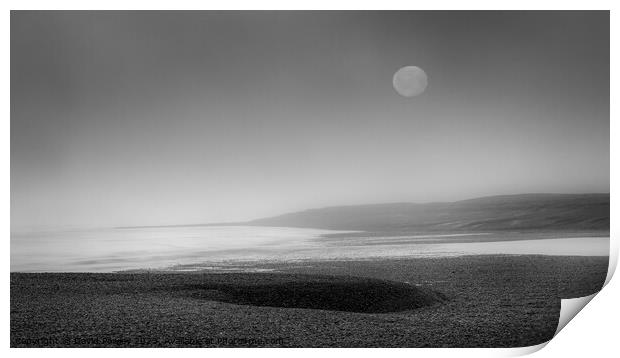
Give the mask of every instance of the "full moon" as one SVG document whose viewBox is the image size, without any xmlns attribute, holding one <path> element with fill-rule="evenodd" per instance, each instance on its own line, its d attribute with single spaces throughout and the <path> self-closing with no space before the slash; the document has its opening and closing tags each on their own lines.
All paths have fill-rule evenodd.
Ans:
<svg viewBox="0 0 620 358">
<path fill-rule="evenodd" d="M 402 97 L 414 97 L 424 92 L 428 83 L 428 79 L 426 73 L 420 68 L 416 66 L 406 66 L 399 69 L 393 76 L 393 87 Z"/>
</svg>

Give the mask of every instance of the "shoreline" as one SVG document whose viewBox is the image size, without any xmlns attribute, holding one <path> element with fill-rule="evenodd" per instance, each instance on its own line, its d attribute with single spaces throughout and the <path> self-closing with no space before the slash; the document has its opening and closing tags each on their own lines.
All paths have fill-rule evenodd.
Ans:
<svg viewBox="0 0 620 358">
<path fill-rule="evenodd" d="M 570 256 L 609 256 L 610 236 L 588 236 L 583 233 L 575 233 L 568 235 L 557 233 L 537 236 L 513 233 L 509 235 L 479 234 L 464 237 L 452 236 L 429 239 L 424 235 L 414 235 L 378 238 L 370 236 L 355 239 L 323 238 L 305 239 L 301 242 L 290 241 L 284 246 L 276 246 L 269 244 L 246 247 L 216 248 L 206 239 L 197 246 L 182 247 L 176 252 L 160 252 L 162 248 L 155 245 L 156 249 L 139 251 L 138 246 L 148 245 L 148 242 L 139 242 L 132 248 L 135 252 L 117 249 L 110 251 L 94 251 L 85 258 L 70 256 L 63 258 L 52 255 L 35 260 L 36 256 L 27 256 L 27 261 L 12 256 L 11 265 L 11 272 L 111 272 L 135 270 L 154 270 L 165 271 L 177 266 L 194 266 L 206 264 L 226 265 L 231 262 L 242 264 L 256 262 L 266 262 L 279 261 L 287 262 L 378 259 L 455 257 L 469 255 L 537 255 Z M 55 254 L 63 256 L 61 251 Z"/>
<path fill-rule="evenodd" d="M 181 264 L 160 268 L 145 268 L 129 269 L 106 271 L 10 271 L 10 274 L 121 274 L 154 273 L 168 274 L 177 273 L 211 273 L 228 272 L 225 268 L 248 267 L 247 273 L 272 272 L 280 272 L 262 267 L 271 266 L 284 267 L 288 265 L 329 263 L 339 262 L 377 262 L 411 260 L 428 260 L 483 257 L 548 257 L 571 258 L 583 258 L 583 257 L 608 260 L 610 255 L 566 255 L 544 254 L 472 254 L 468 253 L 466 254 L 413 256 L 409 255 L 395 256 L 382 256 L 366 257 L 344 258 L 322 258 L 284 259 L 240 260 L 236 259 L 217 261 L 203 261 L 192 264 Z M 191 270 L 186 267 L 196 267 L 196 269 Z M 233 271 L 236 272 L 247 272 L 245 271 Z"/>
</svg>

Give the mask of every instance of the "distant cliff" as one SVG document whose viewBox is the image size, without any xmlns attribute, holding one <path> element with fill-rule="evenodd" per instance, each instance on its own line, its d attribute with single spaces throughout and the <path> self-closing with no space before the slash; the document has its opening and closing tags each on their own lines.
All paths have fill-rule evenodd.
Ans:
<svg viewBox="0 0 620 358">
<path fill-rule="evenodd" d="M 524 194 L 519 195 L 495 196 L 452 202 L 418 204 L 412 203 L 400 203 L 331 207 L 302 211 L 243 223 L 242 225 L 277 226 L 381 232 L 434 231 L 476 231 L 523 230 L 598 230 L 609 231 L 610 223 L 610 194 Z"/>
</svg>

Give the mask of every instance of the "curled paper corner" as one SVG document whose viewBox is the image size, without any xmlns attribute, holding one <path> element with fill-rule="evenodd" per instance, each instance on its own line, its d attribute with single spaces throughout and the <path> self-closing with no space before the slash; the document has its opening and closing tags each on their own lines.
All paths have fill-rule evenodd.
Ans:
<svg viewBox="0 0 620 358">
<path fill-rule="evenodd" d="M 515 348 L 505 356 L 513 357 L 522 356 L 532 354 L 544 348 L 550 341 L 547 341 L 536 345 L 530 346 L 525 347 Z"/>
<path fill-rule="evenodd" d="M 613 276 L 617 267 L 618 257 L 618 241 L 610 238 L 610 245 L 608 269 L 605 281 L 601 290 L 590 295 L 582 297 L 567 299 L 561 299 L 561 304 L 560 315 L 557 328 L 554 337 L 584 308 L 595 296 L 603 290 L 605 286 L 609 283 Z M 510 349 L 504 356 L 514 357 L 532 354 L 544 348 L 551 340 L 536 345 Z"/>
<path fill-rule="evenodd" d="M 617 239 L 616 241 L 610 234 L 610 246 L 609 257 L 608 270 L 605 282 L 603 288 L 608 284 L 613 276 L 617 266 L 618 260 L 618 248 L 619 244 Z"/>
<path fill-rule="evenodd" d="M 608 269 L 605 281 L 601 290 L 588 296 L 561 300 L 561 306 L 559 322 L 554 337 L 588 304 L 591 300 L 607 286 L 614 274 L 617 266 L 618 258 L 618 242 L 610 237 L 610 245 Z"/>
<path fill-rule="evenodd" d="M 598 292 L 591 295 L 577 298 L 567 299 L 561 299 L 561 304 L 560 315 L 557 328 L 554 337 L 582 310 L 598 293 Z M 515 357 L 518 356 L 523 356 L 532 354 L 544 348 L 551 340 L 544 342 L 537 345 L 525 347 L 515 348 L 509 351 L 505 356 Z"/>
<path fill-rule="evenodd" d="M 586 306 L 598 293 L 598 292 L 591 295 L 577 298 L 565 299 L 561 299 L 561 307 L 559 320 L 557 328 L 554 337 Z"/>
<path fill-rule="evenodd" d="M 618 256 L 618 245 L 617 240 L 610 239 L 610 245 L 608 269 L 605 281 L 601 290 L 588 296 L 561 300 L 561 307 L 559 321 L 554 337 L 600 292 L 607 286 L 613 276 L 617 266 Z"/>
</svg>

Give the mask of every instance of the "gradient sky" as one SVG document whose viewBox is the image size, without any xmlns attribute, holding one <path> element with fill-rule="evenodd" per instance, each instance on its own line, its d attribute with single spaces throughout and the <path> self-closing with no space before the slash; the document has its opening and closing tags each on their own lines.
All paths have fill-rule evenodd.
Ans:
<svg viewBox="0 0 620 358">
<path fill-rule="evenodd" d="M 309 208 L 333 205 L 385 202 L 455 200 L 486 195 L 533 192 L 609 192 L 609 12 L 257 12 L 11 12 L 11 229 L 74 226 L 152 225 L 245 220 Z M 415 98 L 401 98 L 392 87 L 392 74 L 404 65 L 416 65 L 428 72 L 429 84 L 426 92 Z"/>
</svg>

